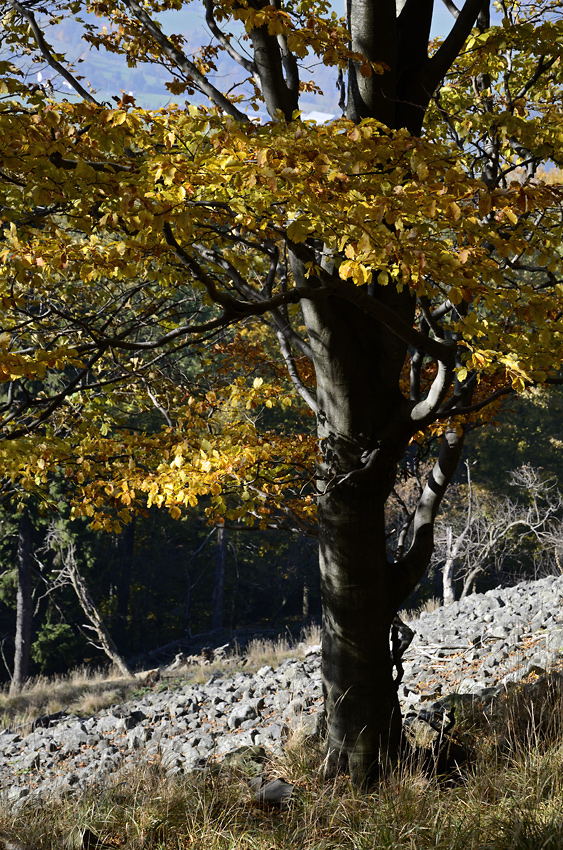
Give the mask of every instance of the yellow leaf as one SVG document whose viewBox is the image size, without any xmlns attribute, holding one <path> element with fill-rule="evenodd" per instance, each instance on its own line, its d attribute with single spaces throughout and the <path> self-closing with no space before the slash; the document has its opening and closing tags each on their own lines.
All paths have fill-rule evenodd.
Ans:
<svg viewBox="0 0 563 850">
<path fill-rule="evenodd" d="M 296 243 L 303 242 L 314 232 L 314 228 L 309 219 L 301 217 L 291 222 L 287 229 L 287 235 L 290 240 Z"/>
</svg>

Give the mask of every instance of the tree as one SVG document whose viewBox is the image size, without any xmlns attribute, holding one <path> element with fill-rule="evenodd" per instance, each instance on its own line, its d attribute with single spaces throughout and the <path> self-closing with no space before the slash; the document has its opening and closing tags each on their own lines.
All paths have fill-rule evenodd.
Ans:
<svg viewBox="0 0 563 850">
<path fill-rule="evenodd" d="M 32 638 L 33 603 L 32 590 L 32 525 L 28 512 L 23 510 L 18 523 L 17 572 L 18 577 L 17 586 L 17 601 L 14 668 L 10 686 L 10 695 L 16 695 L 20 693 L 29 675 L 29 666 Z"/>
<path fill-rule="evenodd" d="M 443 580 L 443 604 L 448 605 L 455 601 L 455 581 L 462 581 L 461 599 L 467 595 L 480 575 L 487 572 L 497 572 L 506 568 L 506 561 L 519 558 L 528 540 L 535 542 L 540 550 L 545 547 L 546 541 L 552 539 L 562 503 L 561 495 L 554 481 L 529 465 L 512 471 L 511 483 L 519 492 L 516 500 L 506 496 L 502 498 L 495 495 L 483 498 L 482 494 L 474 492 L 471 476 L 470 464 L 466 461 L 467 481 L 467 496 L 461 498 L 466 505 L 458 527 L 454 529 L 451 516 L 438 521 L 436 528 L 436 542 L 433 558 L 434 564 L 441 564 Z"/>
<path fill-rule="evenodd" d="M 133 678 L 134 674 L 123 657 L 119 652 L 95 603 L 88 587 L 78 568 L 75 543 L 59 524 L 53 523 L 49 529 L 46 539 L 46 548 L 55 551 L 58 555 L 61 566 L 56 572 L 56 587 L 68 583 L 72 585 L 82 610 L 89 621 L 83 628 L 93 632 L 100 646 L 91 641 L 95 647 L 103 651 L 125 678 Z"/>
<path fill-rule="evenodd" d="M 503 395 L 561 379 L 561 186 L 535 178 L 540 162 L 561 160 L 559 47 L 562 26 L 556 2 L 504 4 L 502 25 L 492 27 L 484 0 L 466 0 L 460 11 L 447 0 L 455 19 L 446 39 L 429 49 L 432 0 L 348 0 L 346 23 L 320 2 L 205 2 L 213 43 L 190 58 L 181 35 L 169 34 L 154 16 L 179 2 L 91 2 L 87 9 L 110 19 L 104 30 L 85 20 L 85 36 L 94 46 L 125 55 L 130 66 L 147 59 L 169 69 L 171 92 L 195 98 L 191 105 L 149 113 L 124 94 L 113 109 L 99 103 L 48 45 L 47 26 L 83 9 L 79 0 L 56 2 L 40 22 L 32 4 L 10 0 L 3 44 L 46 62 L 74 88 L 80 102 L 57 101 L 5 62 L 2 112 L 3 304 L 8 313 L 0 339 L 5 390 L 3 462 L 6 476 L 39 490 L 51 467 L 61 464 L 82 489 L 74 505 L 98 527 L 117 528 L 145 498 L 178 516 L 205 497 L 211 521 L 277 523 L 296 529 L 318 528 L 323 605 L 323 668 L 330 770 L 345 769 L 361 785 L 398 757 L 402 742 L 401 717 L 388 646 L 395 611 L 429 566 L 437 509 L 457 466 L 467 423 L 488 413 Z M 430 438 L 441 446 L 399 547 L 389 552 L 384 513 L 399 468 Z M 302 120 L 298 110 L 307 56 L 333 67 L 346 101 L 345 118 L 320 127 Z M 222 91 L 212 75 L 218 50 L 233 58 L 248 84 Z M 268 412 L 278 404 L 299 411 L 286 427 L 268 427 Z M 163 417 L 161 431 L 131 427 L 151 406 Z M 202 371 L 186 370 L 185 350 L 201 355 Z M 250 119 L 247 107 L 268 110 L 261 123 Z M 277 341 L 287 371 L 282 376 L 271 341 Z M 316 442 L 310 430 L 307 408 L 316 415 Z"/>
</svg>

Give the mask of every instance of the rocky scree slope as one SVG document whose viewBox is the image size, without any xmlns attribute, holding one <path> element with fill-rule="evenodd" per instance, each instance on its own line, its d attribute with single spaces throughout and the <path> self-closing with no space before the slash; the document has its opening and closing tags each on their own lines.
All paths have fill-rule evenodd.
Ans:
<svg viewBox="0 0 563 850">
<path fill-rule="evenodd" d="M 209 681 L 204 685 L 188 685 L 151 693 L 86 718 L 65 714 L 23 736 L 8 728 L 0 733 L 0 800 L 19 807 L 44 797 L 84 790 L 92 784 L 118 782 L 120 770 L 144 763 L 160 765 L 168 776 L 198 769 L 246 746 L 262 747 L 266 752 L 280 750 L 287 735 L 296 730 L 306 735 L 318 733 L 323 716 L 320 677 L 320 646 L 302 647 L 302 658 L 285 660 L 276 670 L 266 665 L 253 674 L 240 672 L 228 679 L 211 667 Z M 404 678 L 398 689 L 404 714 L 411 717 L 429 711 L 445 711 L 454 693 L 486 701 L 532 673 L 541 673 L 559 667 L 563 648 L 563 575 L 471 596 L 447 608 L 441 608 L 410 623 L 416 634 L 404 657 Z"/>
</svg>

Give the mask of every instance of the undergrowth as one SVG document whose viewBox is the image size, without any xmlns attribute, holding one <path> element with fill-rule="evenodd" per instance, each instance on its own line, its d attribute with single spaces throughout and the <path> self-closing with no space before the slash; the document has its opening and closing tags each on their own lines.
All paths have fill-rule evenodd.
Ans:
<svg viewBox="0 0 563 850">
<path fill-rule="evenodd" d="M 256 769 L 242 759 L 217 765 L 174 779 L 167 778 L 158 762 L 113 775 L 105 785 L 84 793 L 25 805 L 16 811 L 0 807 L 0 847 L 16 846 L 14 840 L 37 850 L 80 850 L 101 846 L 137 850 L 331 850 L 513 850 L 561 850 L 563 844 L 563 708 L 561 676 L 553 675 L 526 682 L 486 703 L 465 694 L 456 707 L 456 736 L 470 754 L 467 764 L 442 777 L 420 768 L 421 759 L 401 763 L 369 793 L 352 787 L 346 775 L 329 781 L 324 776 L 323 743 L 297 734 L 287 742 L 283 755 L 272 758 L 261 767 L 269 780 L 279 776 L 295 786 L 293 801 L 285 808 L 269 808 L 257 802 L 248 783 Z"/>
</svg>

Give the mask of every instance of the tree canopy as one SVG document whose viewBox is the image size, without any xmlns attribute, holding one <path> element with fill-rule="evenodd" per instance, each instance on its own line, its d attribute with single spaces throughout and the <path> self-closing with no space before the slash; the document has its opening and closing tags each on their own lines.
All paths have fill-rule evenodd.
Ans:
<svg viewBox="0 0 563 850">
<path fill-rule="evenodd" d="M 474 420 L 490 417 L 504 395 L 561 380 L 563 283 L 561 277 L 562 185 L 544 169 L 562 162 L 560 47 L 563 26 L 559 2 L 502 3 L 494 8 L 501 21 L 492 26 L 488 4 L 471 0 L 452 10 L 452 29 L 442 41 L 428 44 L 434 3 L 349 0 L 346 21 L 321 2 L 207 1 L 204 7 L 212 42 L 190 56 L 183 36 L 164 31 L 157 14 L 181 6 L 180 0 L 35 4 L 13 0 L 4 4 L 3 46 L 13 53 L 0 66 L 0 179 L 2 234 L 0 254 L 2 425 L 0 450 L 5 487 L 42 492 L 55 469 L 73 481 L 75 512 L 91 517 L 94 528 L 118 529 L 138 506 L 158 504 L 177 516 L 202 501 L 211 520 L 274 523 L 319 534 L 324 612 L 323 670 L 329 730 L 329 763 L 363 782 L 401 748 L 400 716 L 389 650 L 389 630 L 397 608 L 424 573 L 431 557 L 434 519 L 460 456 L 464 432 Z M 84 38 L 98 49 L 123 54 L 131 67 L 148 59 L 170 73 L 169 91 L 188 102 L 151 112 L 123 92 L 112 105 L 103 103 L 50 46 L 47 32 L 67 14 L 83 22 Z M 439 457 L 414 510 L 394 538 L 385 531 L 385 505 L 392 497 L 397 471 L 431 440 L 440 442 Z M 317 62 L 332 67 L 342 94 L 343 117 L 321 125 L 303 120 L 299 94 L 312 86 L 306 67 Z M 63 99 L 28 76 L 28 57 L 51 66 L 78 95 Z M 240 78 L 223 90 L 215 72 L 221 52 L 240 69 Z M 87 12 L 107 18 L 100 27 Z"/>
</svg>

